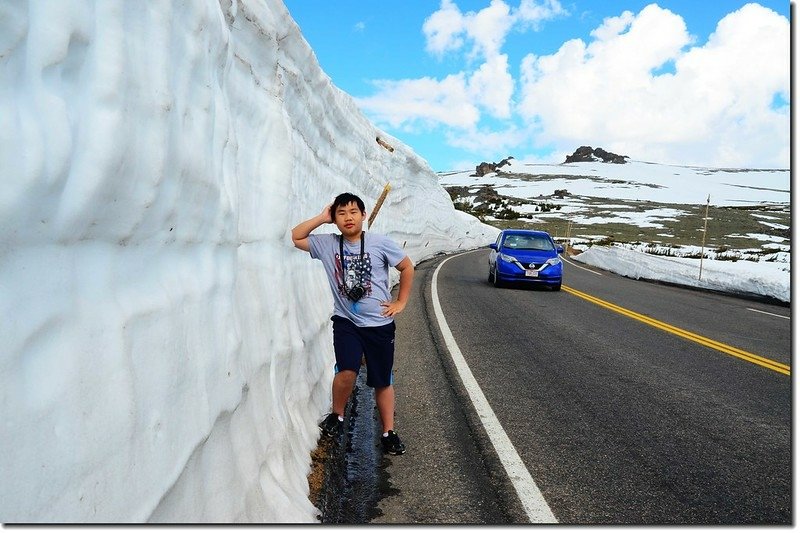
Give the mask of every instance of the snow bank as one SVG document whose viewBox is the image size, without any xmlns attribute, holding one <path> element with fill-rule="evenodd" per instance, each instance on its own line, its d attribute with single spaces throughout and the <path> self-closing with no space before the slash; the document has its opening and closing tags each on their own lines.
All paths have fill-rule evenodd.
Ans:
<svg viewBox="0 0 800 533">
<path fill-rule="evenodd" d="M 619 246 L 601 246 L 595 245 L 582 253 L 573 257 L 573 260 L 608 270 L 630 278 L 653 280 L 738 294 L 770 297 L 785 302 L 790 302 L 790 265 L 785 262 L 771 262 L 703 260 L 701 276 L 699 259 L 660 256 L 648 254 Z"/>
<path fill-rule="evenodd" d="M 332 365 L 328 317 L 333 306 L 321 267 L 291 245 L 290 228 L 316 213 L 339 192 L 352 190 L 372 205 L 387 181 L 394 186 L 373 228 L 398 240 L 416 261 L 442 251 L 486 245 L 497 231 L 457 212 L 426 162 L 369 123 L 348 96 L 333 87 L 280 0 L 215 0 L 171 1 L 74 0 L 61 2 L 7 2 L 0 5 L 0 337 L 0 393 L 3 421 L 0 437 L 0 519 L 4 522 L 313 521 L 316 513 L 308 498 L 309 453 L 317 438 L 316 420 L 327 408 Z M 375 142 L 379 136 L 396 149 L 391 153 Z"/>
</svg>

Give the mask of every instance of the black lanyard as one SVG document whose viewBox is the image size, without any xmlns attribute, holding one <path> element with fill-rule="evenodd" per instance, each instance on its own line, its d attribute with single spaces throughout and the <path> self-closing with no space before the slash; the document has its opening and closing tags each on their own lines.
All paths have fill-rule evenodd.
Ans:
<svg viewBox="0 0 800 533">
<path fill-rule="evenodd" d="M 344 241 L 343 235 L 339 234 L 340 254 L 340 259 L 342 267 L 342 276 L 346 271 L 344 256 L 343 240 Z M 359 265 L 363 265 L 364 253 L 364 236 L 365 232 L 362 231 L 361 236 L 361 246 L 359 258 Z"/>
</svg>

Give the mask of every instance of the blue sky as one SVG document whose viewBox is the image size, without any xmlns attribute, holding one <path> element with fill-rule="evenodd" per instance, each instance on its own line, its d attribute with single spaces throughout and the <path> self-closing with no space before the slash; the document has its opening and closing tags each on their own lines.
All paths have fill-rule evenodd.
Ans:
<svg viewBox="0 0 800 533">
<path fill-rule="evenodd" d="M 408 144 L 437 171 L 471 168 L 481 161 L 497 161 L 509 155 L 524 161 L 558 163 L 580 145 L 598 146 L 639 160 L 713 166 L 789 168 L 789 2 L 763 1 L 753 5 L 742 1 L 645 1 L 467 0 L 372 2 L 361 0 L 284 0 L 287 7 L 333 83 L 355 98 L 361 109 L 379 127 Z"/>
</svg>

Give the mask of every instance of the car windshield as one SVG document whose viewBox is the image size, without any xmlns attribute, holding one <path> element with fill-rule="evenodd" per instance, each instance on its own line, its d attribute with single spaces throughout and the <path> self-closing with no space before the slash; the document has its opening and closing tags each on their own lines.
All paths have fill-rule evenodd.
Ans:
<svg viewBox="0 0 800 533">
<path fill-rule="evenodd" d="M 511 234 L 506 237 L 503 243 L 503 247 L 511 249 L 522 250 L 553 250 L 554 248 L 552 242 L 545 237 L 538 236 L 520 235 Z"/>
</svg>

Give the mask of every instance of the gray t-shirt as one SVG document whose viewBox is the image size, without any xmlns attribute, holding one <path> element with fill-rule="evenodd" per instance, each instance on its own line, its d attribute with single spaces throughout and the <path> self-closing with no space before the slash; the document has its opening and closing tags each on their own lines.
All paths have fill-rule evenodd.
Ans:
<svg viewBox="0 0 800 533">
<path fill-rule="evenodd" d="M 338 234 L 313 234 L 308 237 L 311 257 L 322 261 L 334 298 L 334 314 L 348 319 L 360 327 L 368 327 L 385 325 L 392 322 L 393 318 L 382 316 L 381 302 L 392 301 L 388 279 L 389 267 L 396 267 L 406 256 L 405 252 L 393 241 L 387 237 L 379 234 L 365 232 L 363 263 L 359 261 L 361 242 L 351 243 L 344 239 L 344 260 L 345 268 L 343 276 Z M 350 301 L 342 288 L 343 283 L 349 288 L 360 279 L 365 291 L 364 296 L 356 302 Z"/>
</svg>

